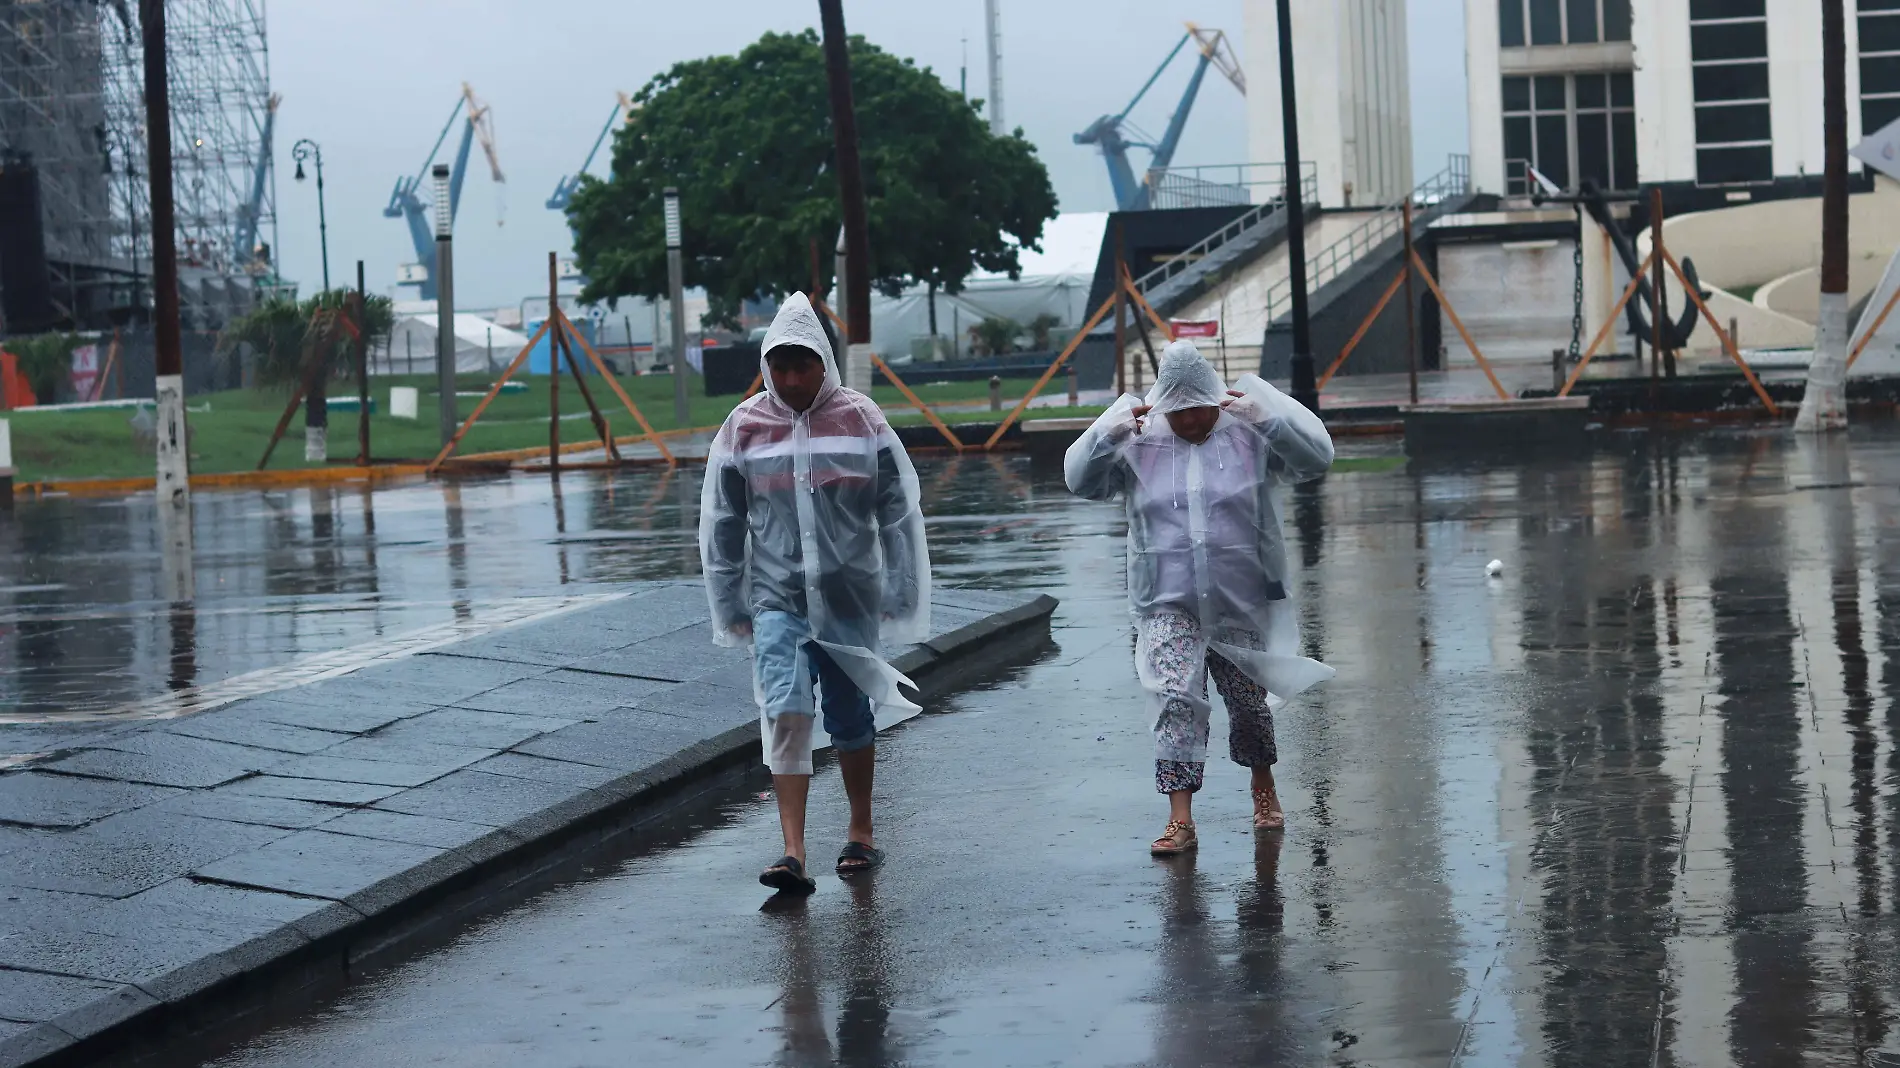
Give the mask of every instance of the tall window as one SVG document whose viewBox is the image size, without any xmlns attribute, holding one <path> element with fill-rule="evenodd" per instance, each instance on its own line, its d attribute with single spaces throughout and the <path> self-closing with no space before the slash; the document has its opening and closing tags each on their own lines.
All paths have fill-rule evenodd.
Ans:
<svg viewBox="0 0 1900 1068">
<path fill-rule="evenodd" d="M 1703 184 L 1730 184 L 1773 180 L 1769 92 L 1768 39 L 1765 0 L 1690 0 L 1690 31 L 1698 177 Z"/>
<path fill-rule="evenodd" d="M 1635 190 L 1638 185 L 1632 75 L 1626 73 L 1505 77 L 1502 82 L 1505 154 L 1507 161 L 1507 191 L 1514 194 L 1531 193 L 1534 183 L 1524 168 L 1532 167 L 1565 189 L 1577 189 L 1586 177 L 1604 189 Z"/>
<path fill-rule="evenodd" d="M 1868 136 L 1877 132 L 1900 117 L 1900 0 L 1859 0 L 1858 28 L 1859 32 L 1862 129 Z"/>
<path fill-rule="evenodd" d="M 1592 43 L 1631 40 L 1630 0 L 1499 0 L 1500 44 L 1504 47 L 1513 47 Z"/>
</svg>

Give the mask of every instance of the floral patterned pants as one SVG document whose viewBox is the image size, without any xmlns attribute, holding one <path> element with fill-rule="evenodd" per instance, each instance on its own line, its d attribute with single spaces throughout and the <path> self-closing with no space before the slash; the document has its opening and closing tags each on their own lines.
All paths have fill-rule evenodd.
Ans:
<svg viewBox="0 0 1900 1068">
<path fill-rule="evenodd" d="M 1148 668 L 1162 683 L 1166 698 L 1155 730 L 1158 750 L 1177 751 L 1184 745 L 1204 750 L 1210 734 L 1210 710 L 1206 700 L 1208 674 L 1212 676 L 1230 717 L 1229 750 L 1232 761 L 1248 768 L 1274 765 L 1278 758 L 1267 691 L 1230 662 L 1212 650 L 1205 651 L 1205 672 L 1194 661 L 1195 651 L 1205 649 L 1197 620 L 1179 613 L 1160 613 L 1143 620 L 1149 637 Z M 1158 792 L 1199 791 L 1204 783 L 1204 762 L 1156 759 L 1156 787 Z M 1237 644 L 1253 644 L 1254 634 L 1230 633 L 1222 638 Z M 1189 699 L 1198 680 L 1200 701 Z"/>
</svg>

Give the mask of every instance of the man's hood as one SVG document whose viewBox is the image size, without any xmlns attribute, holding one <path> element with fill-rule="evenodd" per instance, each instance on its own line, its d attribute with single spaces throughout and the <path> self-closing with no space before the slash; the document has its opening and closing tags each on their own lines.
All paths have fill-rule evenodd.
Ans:
<svg viewBox="0 0 1900 1068">
<path fill-rule="evenodd" d="M 764 389 L 776 400 L 783 402 L 776 392 L 767 358 L 775 348 L 788 345 L 804 347 L 817 353 L 824 363 L 824 383 L 814 404 L 824 400 L 841 386 L 832 347 L 817 311 L 804 293 L 793 293 L 780 307 L 761 344 L 760 369 Z"/>
</svg>

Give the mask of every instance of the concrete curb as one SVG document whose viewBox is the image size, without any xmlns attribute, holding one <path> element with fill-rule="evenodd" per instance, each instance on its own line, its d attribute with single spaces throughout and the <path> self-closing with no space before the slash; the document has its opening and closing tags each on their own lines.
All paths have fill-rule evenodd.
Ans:
<svg viewBox="0 0 1900 1068">
<path fill-rule="evenodd" d="M 759 732 L 754 718 L 667 752 L 589 752 L 590 764 L 548 755 L 563 737 L 557 728 L 415 787 L 286 832 L 282 816 L 256 847 L 212 861 L 137 897 L 164 893 L 165 899 L 142 903 L 134 924 L 112 937 L 101 923 L 83 924 L 55 947 L 88 961 L 102 953 L 168 963 L 139 972 L 137 981 L 103 980 L 77 966 L 0 961 L 6 980 L 0 1008 L 0 1068 L 154 1061 L 334 985 L 350 973 L 454 925 L 527 881 L 659 816 L 758 760 Z M 1019 660 L 1044 645 L 1056 600 L 1042 594 L 985 612 L 965 607 L 947 611 L 980 617 L 905 651 L 893 660 L 930 698 L 1001 664 Z M 0 885 L 0 913 L 29 908 L 37 890 Z M 667 693 L 670 700 L 689 705 L 695 696 L 728 700 L 734 689 L 696 694 L 689 683 Z M 367 832 L 345 823 L 390 824 L 392 837 L 356 837 Z M 242 832 L 227 818 L 194 820 L 206 831 Z M 25 932 L 16 921 L 0 930 L 0 947 Z M 258 794 L 255 801 L 285 807 L 307 803 Z M 178 941 L 206 950 L 162 956 Z M 374 877 L 355 884 L 348 877 L 373 869 Z M 128 903 L 102 899 L 101 912 Z"/>
</svg>

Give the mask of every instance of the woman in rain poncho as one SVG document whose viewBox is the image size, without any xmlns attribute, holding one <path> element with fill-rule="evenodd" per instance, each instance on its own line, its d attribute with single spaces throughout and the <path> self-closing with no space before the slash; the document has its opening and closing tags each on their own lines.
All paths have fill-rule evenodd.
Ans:
<svg viewBox="0 0 1900 1068">
<path fill-rule="evenodd" d="M 1123 395 L 1067 452 L 1064 471 L 1071 492 L 1096 501 L 1123 495 L 1128 517 L 1128 586 L 1137 626 L 1136 669 L 1147 695 L 1156 745 L 1156 788 L 1170 797 L 1170 822 L 1151 850 L 1158 855 L 1186 852 L 1197 844 L 1190 800 L 1202 786 L 1209 731 L 1208 674 L 1212 674 L 1230 714 L 1230 756 L 1253 771 L 1254 822 L 1259 829 L 1284 826 L 1271 768 L 1277 759 L 1271 709 L 1333 673 L 1329 667 L 1298 655 L 1298 622 L 1287 589 L 1288 573 L 1275 488 L 1321 476 L 1333 461 L 1332 441 L 1318 417 L 1255 375 L 1242 375 L 1235 390 L 1226 390 L 1214 369 L 1190 342 L 1176 340 L 1162 354 L 1155 387 L 1145 400 Z"/>
<path fill-rule="evenodd" d="M 878 647 L 923 641 L 928 628 L 929 570 L 918 482 L 908 456 L 873 400 L 841 386 L 827 333 L 807 297 L 795 293 L 782 305 L 760 348 L 764 392 L 741 403 L 722 425 L 709 455 L 701 512 L 701 549 L 716 644 L 753 644 L 755 683 L 767 764 L 774 776 L 786 854 L 759 877 L 766 886 L 806 894 L 816 887 L 804 870 L 804 820 L 812 763 L 814 717 L 820 712 L 837 753 L 851 809 L 848 841 L 836 867 L 841 875 L 869 871 L 883 861 L 873 842 L 870 806 L 874 771 L 875 707 L 916 711 L 897 684 L 915 685 L 883 660 Z"/>
</svg>

